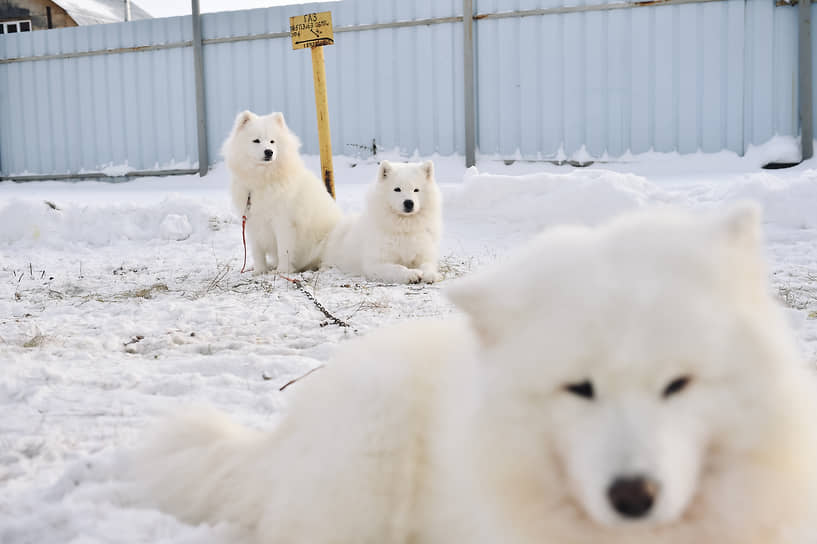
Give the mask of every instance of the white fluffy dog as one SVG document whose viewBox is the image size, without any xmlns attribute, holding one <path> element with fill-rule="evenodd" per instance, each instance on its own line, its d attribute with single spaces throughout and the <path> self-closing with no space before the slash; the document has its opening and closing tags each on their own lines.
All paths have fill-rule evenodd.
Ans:
<svg viewBox="0 0 817 544">
<path fill-rule="evenodd" d="M 433 162 L 400 164 L 384 160 L 380 164 L 376 181 L 369 192 L 364 210 L 361 215 L 346 218 L 337 225 L 327 244 L 323 264 L 336 267 L 347 273 L 361 275 L 373 280 L 394 283 L 434 282 L 440 279 L 437 262 L 439 244 L 442 232 L 441 195 L 434 178 Z"/>
<path fill-rule="evenodd" d="M 449 295 L 467 317 L 441 321 L 415 321 L 347 343 L 333 362 L 298 384 L 289 411 L 270 434 L 249 430 L 207 413 L 195 412 L 167 424 L 138 457 L 133 472 L 153 502 L 190 523 L 229 521 L 245 526 L 255 543 L 580 544 L 812 544 L 817 533 L 817 442 L 815 372 L 803 363 L 781 310 L 769 294 L 757 209 L 743 206 L 719 218 L 664 211 L 633 214 L 596 229 L 554 228 L 493 269 L 454 284 Z"/>
<path fill-rule="evenodd" d="M 238 114 L 232 131 L 221 149 L 231 174 L 231 192 L 235 208 L 248 219 L 246 225 L 256 275 L 266 273 L 271 268 L 286 273 L 318 268 L 327 237 L 341 217 L 340 210 L 319 179 L 305 167 L 299 153 L 300 141 L 288 128 L 281 113 L 259 116 L 247 110 Z"/>
</svg>

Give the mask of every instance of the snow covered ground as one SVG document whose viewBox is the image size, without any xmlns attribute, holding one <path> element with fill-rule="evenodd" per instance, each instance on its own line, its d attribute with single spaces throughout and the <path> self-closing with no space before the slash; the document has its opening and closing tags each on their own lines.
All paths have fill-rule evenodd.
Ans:
<svg viewBox="0 0 817 544">
<path fill-rule="evenodd" d="M 333 314 L 351 325 L 347 329 L 328 322 L 305 295 L 283 278 L 240 275 L 242 255 L 240 223 L 227 202 L 227 173 L 221 164 L 206 177 L 146 179 L 125 183 L 0 183 L 0 543 L 231 543 L 230 527 L 188 527 L 161 513 L 131 506 L 121 484 L 111 477 L 118 450 L 138 441 L 140 429 L 162 412 L 187 403 L 211 403 L 254 426 L 270 427 L 286 405 L 289 390 L 279 391 L 280 386 L 326 361 L 336 344 L 376 327 L 413 317 L 445 315 L 453 310 L 441 293 L 449 281 L 496 259 L 546 226 L 564 222 L 596 224 L 622 212 L 645 206 L 676 205 L 696 209 L 718 208 L 741 198 L 754 198 L 764 206 L 772 288 L 788 306 L 807 359 L 817 363 L 817 161 L 786 170 L 760 171 L 759 151 L 742 159 L 727 153 L 704 156 L 647 155 L 583 168 L 483 159 L 477 170 L 464 170 L 462 158 L 434 158 L 445 199 L 442 270 L 447 278 L 439 285 L 386 286 L 328 271 L 299 275 L 312 293 Z M 338 199 L 345 210 L 359 209 L 366 186 L 376 171 L 375 161 L 336 157 Z M 317 171 L 317 158 L 309 157 L 310 165 Z"/>
</svg>

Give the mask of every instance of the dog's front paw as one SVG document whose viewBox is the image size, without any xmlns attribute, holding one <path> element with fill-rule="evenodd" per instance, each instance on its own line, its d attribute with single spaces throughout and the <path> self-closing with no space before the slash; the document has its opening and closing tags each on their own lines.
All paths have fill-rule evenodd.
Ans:
<svg viewBox="0 0 817 544">
<path fill-rule="evenodd" d="M 442 280 L 442 275 L 435 270 L 424 270 L 422 273 L 422 281 L 426 283 L 434 283 Z"/>
<path fill-rule="evenodd" d="M 412 269 L 406 268 L 404 275 L 403 283 L 413 284 L 420 283 L 423 279 L 424 275 L 422 270 L 416 269 Z"/>
<path fill-rule="evenodd" d="M 442 279 L 442 275 L 438 271 L 436 264 L 431 262 L 421 264 L 420 268 L 422 272 L 422 280 L 426 283 L 434 283 L 439 281 Z"/>
<path fill-rule="evenodd" d="M 252 276 L 257 276 L 265 274 L 269 271 L 267 266 L 255 266 L 252 270 Z"/>
</svg>

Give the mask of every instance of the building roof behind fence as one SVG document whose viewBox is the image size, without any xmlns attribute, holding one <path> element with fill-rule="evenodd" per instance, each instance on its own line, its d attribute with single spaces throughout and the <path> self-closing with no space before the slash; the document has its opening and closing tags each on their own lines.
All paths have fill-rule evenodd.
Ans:
<svg viewBox="0 0 817 544">
<path fill-rule="evenodd" d="M 56 3 L 65 10 L 78 25 L 88 25 L 121 22 L 125 20 L 125 0 L 57 0 Z M 131 0 L 131 20 L 148 19 L 151 15 Z"/>
</svg>

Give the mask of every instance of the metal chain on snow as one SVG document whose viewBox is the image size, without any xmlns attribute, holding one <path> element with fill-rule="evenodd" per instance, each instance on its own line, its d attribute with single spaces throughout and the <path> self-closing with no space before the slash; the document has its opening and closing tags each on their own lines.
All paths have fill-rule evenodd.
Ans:
<svg viewBox="0 0 817 544">
<path fill-rule="evenodd" d="M 295 279 L 280 275 L 284 279 L 294 284 L 297 289 L 303 293 L 330 322 L 338 326 L 346 328 L 351 327 L 348 323 L 338 318 L 329 312 L 315 297 L 310 291 L 305 288 L 302 281 L 298 279 Z"/>
</svg>

